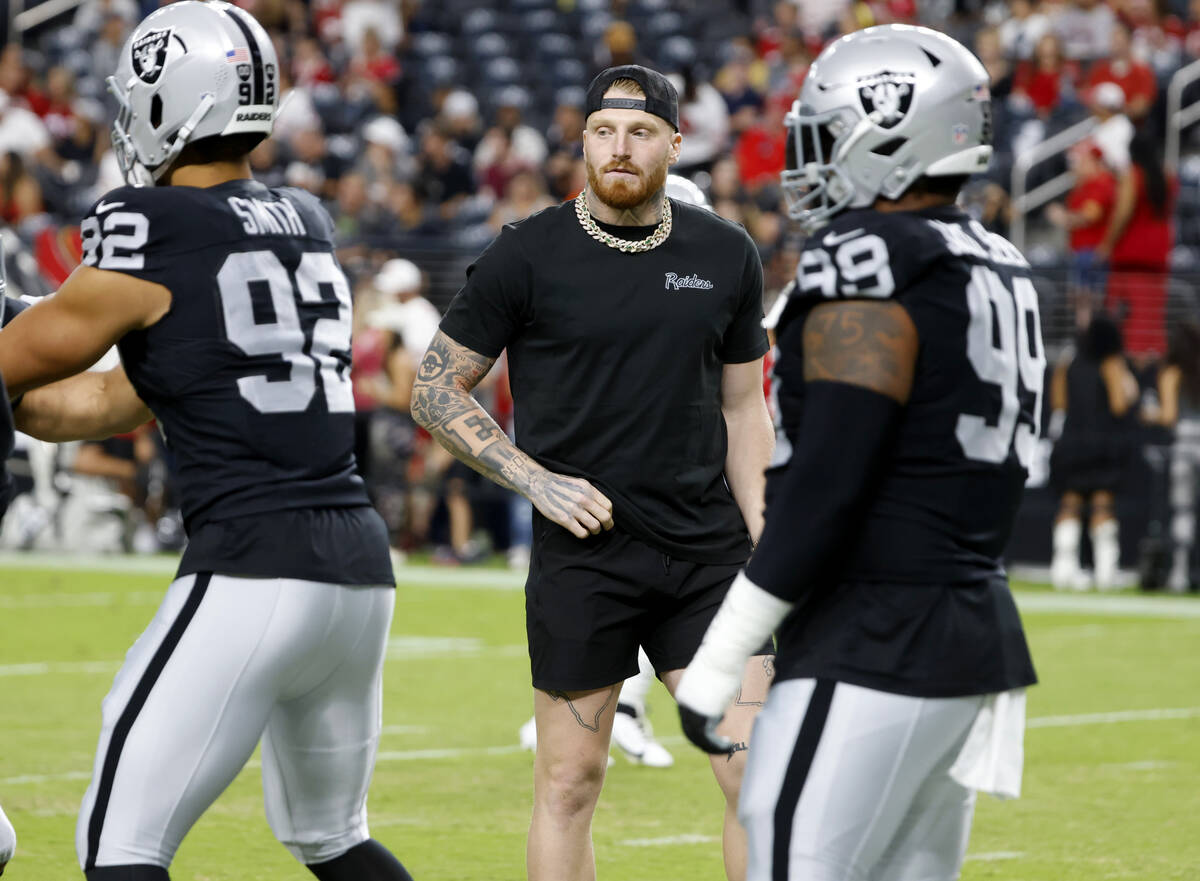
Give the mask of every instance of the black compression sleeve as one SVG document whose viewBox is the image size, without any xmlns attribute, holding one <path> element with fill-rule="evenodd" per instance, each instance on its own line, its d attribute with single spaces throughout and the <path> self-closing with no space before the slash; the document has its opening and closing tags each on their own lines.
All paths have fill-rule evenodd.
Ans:
<svg viewBox="0 0 1200 881">
<path fill-rule="evenodd" d="M 785 601 L 796 602 L 812 591 L 836 583 L 836 574 L 855 536 L 858 525 L 886 456 L 902 407 L 896 400 L 863 387 L 839 382 L 817 381 L 806 384 L 799 440 L 768 513 L 763 535 L 746 569 L 747 577 L 755 584 Z"/>
</svg>

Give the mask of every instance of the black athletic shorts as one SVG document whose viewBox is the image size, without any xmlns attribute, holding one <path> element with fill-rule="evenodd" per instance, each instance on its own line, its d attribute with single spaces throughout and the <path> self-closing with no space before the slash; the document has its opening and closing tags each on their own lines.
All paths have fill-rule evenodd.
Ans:
<svg viewBox="0 0 1200 881">
<path fill-rule="evenodd" d="M 675 559 L 618 529 L 580 539 L 535 512 L 534 540 L 526 589 L 526 617 L 533 687 L 547 691 L 585 690 L 618 684 L 638 672 L 637 649 L 641 645 L 659 674 L 688 666 L 741 564 L 702 564 Z M 770 641 L 759 653 L 774 653 Z"/>
</svg>

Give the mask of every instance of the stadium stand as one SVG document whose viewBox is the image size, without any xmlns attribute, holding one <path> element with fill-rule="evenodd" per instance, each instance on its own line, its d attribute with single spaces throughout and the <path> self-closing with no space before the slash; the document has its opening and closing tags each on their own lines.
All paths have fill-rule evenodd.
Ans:
<svg viewBox="0 0 1200 881">
<path fill-rule="evenodd" d="M 382 263 L 399 255 L 421 267 L 427 299 L 443 310 L 463 280 L 464 269 L 506 221 L 576 194 L 584 181 L 579 137 L 584 85 L 608 64 L 637 61 L 677 75 L 695 109 L 719 95 L 728 125 L 703 131 L 714 151 L 686 170 L 723 215 L 745 224 L 762 251 L 769 301 L 792 274 L 798 248 L 774 179 L 784 160 L 783 117 L 819 48 L 842 32 L 876 23 L 911 22 L 942 28 L 975 49 L 990 73 L 997 154 L 988 173 L 970 183 L 964 205 L 986 226 L 1015 238 L 1037 269 L 1046 343 L 1052 361 L 1068 348 L 1089 312 L 1108 306 L 1122 321 L 1132 363 L 1147 396 L 1153 392 L 1170 325 L 1200 313 L 1200 129 L 1192 125 L 1200 115 L 1200 9 L 1181 0 L 1007 0 L 778 0 L 242 0 L 275 37 L 282 62 L 286 104 L 273 139 L 255 152 L 254 170 L 264 180 L 307 188 L 324 199 L 338 227 L 339 255 L 365 311 L 378 296 L 371 283 Z M 117 108 L 102 84 L 132 23 L 158 5 L 148 0 L 10 1 L 0 56 L 0 230 L 6 246 L 9 292 L 35 298 L 53 291 L 79 260 L 78 220 L 91 202 L 120 182 L 106 131 Z M 1157 149 L 1171 198 L 1165 271 L 1119 263 L 1090 297 L 1075 296 L 1065 230 L 1051 222 L 1076 181 L 1066 159 L 1076 144 L 1095 144 L 1116 189 L 1130 166 L 1127 138 L 1117 130 L 1136 130 Z M 1155 501 L 1148 496 L 1152 458 L 1142 457 L 1129 468 L 1126 520 L 1144 524 L 1122 531 L 1126 564 L 1135 562 Z M 1049 558 L 1048 503 L 1034 491 L 1012 547 L 1018 558 Z M 1121 102 L 1097 100 L 1104 84 L 1120 86 Z M 1146 426 L 1146 442 L 1164 443 L 1161 427 Z"/>
</svg>

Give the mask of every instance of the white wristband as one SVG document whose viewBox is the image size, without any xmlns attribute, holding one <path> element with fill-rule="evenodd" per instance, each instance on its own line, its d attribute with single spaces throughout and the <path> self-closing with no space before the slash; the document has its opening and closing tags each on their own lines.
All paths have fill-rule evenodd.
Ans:
<svg viewBox="0 0 1200 881">
<path fill-rule="evenodd" d="M 705 635 L 676 692 L 678 702 L 706 715 L 720 716 L 733 699 L 741 683 L 746 661 L 769 637 L 793 608 L 793 604 L 780 599 L 754 584 L 742 571 L 735 579 Z"/>
</svg>

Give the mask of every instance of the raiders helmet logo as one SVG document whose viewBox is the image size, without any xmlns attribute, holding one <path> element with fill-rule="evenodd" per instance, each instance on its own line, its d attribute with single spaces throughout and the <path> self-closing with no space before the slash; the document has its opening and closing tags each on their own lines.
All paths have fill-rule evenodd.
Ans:
<svg viewBox="0 0 1200 881">
<path fill-rule="evenodd" d="M 132 63 L 134 72 L 147 84 L 155 84 L 161 73 L 166 60 L 168 41 L 171 35 L 171 29 L 167 29 L 150 31 L 133 42 L 132 49 Z"/>
<path fill-rule="evenodd" d="M 915 77 L 911 74 L 886 72 L 858 81 L 859 97 L 865 112 L 868 116 L 875 114 L 876 123 L 883 128 L 892 128 L 903 120 L 911 107 Z"/>
<path fill-rule="evenodd" d="M 247 63 L 239 63 L 236 68 L 237 74 L 239 78 L 243 83 L 249 80 L 251 75 L 251 65 Z"/>
</svg>

